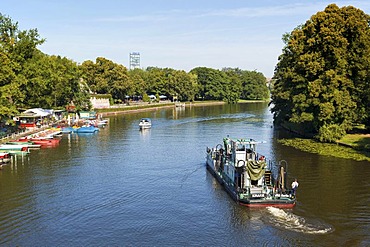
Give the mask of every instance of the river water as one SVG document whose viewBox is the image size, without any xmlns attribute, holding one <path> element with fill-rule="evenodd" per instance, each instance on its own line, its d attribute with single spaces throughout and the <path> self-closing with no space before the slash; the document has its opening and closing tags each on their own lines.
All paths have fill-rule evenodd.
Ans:
<svg viewBox="0 0 370 247">
<path fill-rule="evenodd" d="M 279 144 L 276 140 L 287 134 L 275 130 L 272 125 L 272 117 L 266 103 L 251 103 L 247 104 L 187 107 L 183 109 L 162 109 L 132 114 L 125 114 L 109 117 L 109 125 L 95 134 L 76 134 L 64 135 L 58 147 L 33 150 L 26 159 L 18 158 L 16 163 L 4 167 L 0 172 L 0 245 L 5 246 L 370 246 L 370 166 L 369 162 L 360 162 L 307 153 Z M 220 143 L 226 135 L 239 138 L 250 138 L 267 142 L 260 145 L 258 151 L 269 158 L 288 161 L 289 183 L 296 177 L 299 183 L 296 208 L 292 209 L 265 208 L 259 209 L 250 209 L 237 205 L 228 195 L 205 168 L 205 152 L 207 146 L 212 147 Z M 151 117 L 153 122 L 152 130 L 139 131 L 138 124 L 141 117 Z"/>
</svg>

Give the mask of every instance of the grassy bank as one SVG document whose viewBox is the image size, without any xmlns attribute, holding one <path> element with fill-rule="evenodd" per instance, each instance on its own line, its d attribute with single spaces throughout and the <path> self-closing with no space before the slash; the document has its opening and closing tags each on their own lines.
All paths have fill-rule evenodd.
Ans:
<svg viewBox="0 0 370 247">
<path fill-rule="evenodd" d="M 321 143 L 316 141 L 312 139 L 294 138 L 292 139 L 282 139 L 278 141 L 284 145 L 293 147 L 299 150 L 312 153 L 340 158 L 349 159 L 360 161 L 370 161 L 370 152 L 366 150 L 362 149 L 362 150 L 345 145 L 342 145 L 330 143 Z"/>
<path fill-rule="evenodd" d="M 361 151 L 366 151 L 370 152 L 370 134 L 348 134 L 346 135 L 338 141 L 338 143 Z"/>
</svg>

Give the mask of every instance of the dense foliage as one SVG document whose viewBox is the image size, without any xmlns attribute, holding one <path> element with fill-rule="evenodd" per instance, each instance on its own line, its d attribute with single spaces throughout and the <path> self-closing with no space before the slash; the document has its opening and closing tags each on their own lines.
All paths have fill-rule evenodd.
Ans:
<svg viewBox="0 0 370 247">
<path fill-rule="evenodd" d="M 132 96 L 141 96 L 145 100 L 149 100 L 149 95 L 164 96 L 168 99 L 184 101 L 205 100 L 223 100 L 229 103 L 234 103 L 241 99 L 269 99 L 269 93 L 266 83 L 266 79 L 262 73 L 254 71 L 245 71 L 230 68 L 219 70 L 204 67 L 196 68 L 189 72 L 167 68 L 148 67 L 147 69 L 136 69 L 128 71 L 126 67 L 99 56 L 95 61 L 85 61 L 80 65 L 64 57 L 44 54 L 36 48 L 45 41 L 39 37 L 37 29 L 22 31 L 18 29 L 18 24 L 13 22 L 9 17 L 0 14 L 0 121 L 18 114 L 20 109 L 31 108 L 57 108 L 62 109 L 71 104 L 75 105 L 77 111 L 91 109 L 91 104 L 89 99 L 91 94 L 111 96 L 116 103 L 120 103 Z"/>
<path fill-rule="evenodd" d="M 77 109 L 89 108 L 90 104 L 88 90 L 79 82 L 80 74 L 77 64 L 68 59 L 57 56 L 51 56 L 44 54 L 37 49 L 37 46 L 42 44 L 45 40 L 40 38 L 37 29 L 32 29 L 28 31 L 22 31 L 18 29 L 18 23 L 14 23 L 10 18 L 0 14 L 0 116 L 0 120 L 12 117 L 18 113 L 20 108 L 38 107 L 47 108 L 53 108 L 64 107 L 72 102 L 76 105 Z"/>
<path fill-rule="evenodd" d="M 291 124 L 302 127 L 306 131 L 314 133 L 319 140 L 331 142 L 338 139 L 351 129 L 354 123 L 364 123 L 369 126 L 370 112 L 369 114 L 370 94 L 369 82 L 370 76 L 370 16 L 360 10 L 350 6 L 340 8 L 333 3 L 324 10 L 314 15 L 304 24 L 294 29 L 291 33 L 284 36 L 285 46 L 276 67 L 274 77 L 275 81 L 272 93 L 271 109 L 274 114 L 274 121 L 278 124 Z"/>
<path fill-rule="evenodd" d="M 203 67 L 197 67 L 189 72 L 197 75 L 199 88 L 198 93 L 198 98 L 208 100 L 223 100 L 229 103 L 236 103 L 239 99 L 254 100 L 265 100 L 269 98 L 269 91 L 266 84 L 266 79 L 262 73 L 254 71 L 243 71 L 237 68 L 236 69 L 230 68 L 224 68 L 222 71 Z"/>
</svg>

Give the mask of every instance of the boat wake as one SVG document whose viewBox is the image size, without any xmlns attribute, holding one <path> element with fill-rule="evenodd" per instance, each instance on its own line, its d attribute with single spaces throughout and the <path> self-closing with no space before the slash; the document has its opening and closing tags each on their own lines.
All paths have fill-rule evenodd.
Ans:
<svg viewBox="0 0 370 247">
<path fill-rule="evenodd" d="M 304 218 L 278 208 L 272 207 L 266 207 L 269 213 L 275 217 L 268 218 L 272 223 L 278 227 L 293 231 L 300 232 L 308 234 L 326 234 L 332 232 L 334 229 L 330 225 L 320 222 L 309 222 Z"/>
</svg>

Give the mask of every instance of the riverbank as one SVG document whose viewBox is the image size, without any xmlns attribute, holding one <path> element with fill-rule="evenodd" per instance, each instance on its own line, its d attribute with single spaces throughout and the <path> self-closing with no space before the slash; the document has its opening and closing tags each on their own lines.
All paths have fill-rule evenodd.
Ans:
<svg viewBox="0 0 370 247">
<path fill-rule="evenodd" d="M 106 116 L 134 113 L 138 112 L 149 111 L 154 111 L 159 109 L 170 108 L 176 107 L 175 103 L 171 102 L 166 102 L 162 103 L 160 102 L 158 103 L 144 103 L 132 105 L 113 107 L 102 109 L 96 109 L 97 114 L 101 114 L 103 117 Z M 196 102 L 187 102 L 185 103 L 185 107 L 195 107 L 200 106 L 215 105 L 219 105 L 226 104 L 226 102 L 220 101 L 210 101 L 204 102 L 198 101 Z M 245 102 L 241 102 L 243 103 L 254 102 L 258 102 L 256 101 L 249 101 Z"/>
<path fill-rule="evenodd" d="M 343 137 L 337 142 L 338 144 L 352 148 L 358 150 L 363 151 L 370 152 L 370 134 L 348 134 Z"/>
<path fill-rule="evenodd" d="M 352 132 L 345 135 L 339 140 L 334 143 L 322 143 L 314 140 L 314 135 L 316 134 L 308 132 L 305 128 L 305 126 L 295 125 L 291 123 L 286 123 L 281 125 L 282 128 L 294 134 L 299 137 L 288 140 L 282 140 L 281 142 L 285 145 L 294 147 L 303 151 L 314 153 L 318 153 L 324 155 L 329 155 L 344 158 L 346 153 L 345 148 L 349 148 L 358 154 L 352 154 L 354 153 L 349 154 L 347 158 L 353 158 L 353 156 L 355 160 L 370 160 L 370 134 L 366 132 L 364 128 L 359 129 L 357 126 Z M 339 149 L 335 146 L 339 146 L 345 149 Z"/>
<path fill-rule="evenodd" d="M 113 115 L 133 113 L 145 111 L 154 111 L 159 109 L 176 107 L 176 103 L 172 102 L 166 102 L 150 103 L 142 102 L 144 103 L 139 103 L 132 105 L 123 105 L 113 106 L 109 108 L 101 109 L 95 109 L 97 113 L 103 116 L 109 116 Z M 194 102 L 184 102 L 185 107 L 196 107 L 200 106 L 219 105 L 228 104 L 223 101 L 196 101 Z M 237 104 L 250 103 L 267 102 L 262 100 L 240 100 Z"/>
</svg>

